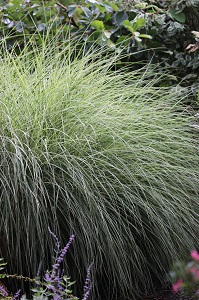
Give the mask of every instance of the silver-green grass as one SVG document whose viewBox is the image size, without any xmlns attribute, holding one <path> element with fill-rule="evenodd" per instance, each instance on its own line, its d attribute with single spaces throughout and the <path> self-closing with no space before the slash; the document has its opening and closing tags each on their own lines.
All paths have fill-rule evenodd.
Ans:
<svg viewBox="0 0 199 300">
<path fill-rule="evenodd" d="M 36 275 L 40 260 L 50 264 L 50 257 L 53 253 L 53 243 L 47 227 L 60 236 L 64 245 L 72 232 L 76 237 L 68 260 L 69 269 L 74 279 L 83 278 L 87 267 L 94 260 L 93 276 L 94 282 L 93 299 L 103 299 L 103 288 L 108 300 L 121 294 L 123 299 L 137 299 L 151 289 L 157 281 L 164 282 L 166 273 L 173 259 L 186 256 L 190 249 L 194 248 L 198 240 L 199 162 L 198 133 L 193 126 L 195 120 L 191 115 L 183 100 L 184 95 L 179 92 L 179 88 L 158 88 L 158 80 L 164 75 L 149 66 L 143 67 L 141 71 L 116 70 L 117 56 L 108 57 L 103 53 L 92 52 L 78 56 L 75 45 L 70 43 L 59 53 L 54 42 L 31 51 L 25 49 L 19 56 L 4 51 L 0 66 L 0 201 L 1 255 L 7 260 L 11 272 Z"/>
</svg>

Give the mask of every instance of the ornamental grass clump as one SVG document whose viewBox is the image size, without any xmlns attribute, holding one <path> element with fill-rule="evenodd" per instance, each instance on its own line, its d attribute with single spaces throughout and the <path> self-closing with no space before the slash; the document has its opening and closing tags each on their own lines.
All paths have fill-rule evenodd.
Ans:
<svg viewBox="0 0 199 300">
<path fill-rule="evenodd" d="M 0 101 L 0 200 L 1 255 L 11 266 L 9 272 L 27 275 L 36 274 L 40 259 L 49 266 L 54 242 L 48 233 L 48 225 L 56 233 L 63 243 L 74 232 L 76 239 L 68 264 L 72 278 L 83 284 L 86 269 L 90 262 L 94 260 L 93 272 L 94 276 L 93 299 L 104 299 L 110 299 L 120 295 L 138 299 L 141 294 L 145 294 L 158 282 L 162 283 L 171 261 L 179 255 L 185 256 L 195 246 L 198 236 L 199 155 L 197 126 L 190 126 L 196 123 L 183 101 L 184 96 L 178 88 L 157 88 L 158 80 L 165 75 L 147 65 L 141 71 L 129 72 L 124 70 L 114 71 L 118 57 L 109 58 L 94 51 L 86 54 L 78 54 L 75 45 L 69 44 L 63 51 L 59 52 L 53 42 L 31 51 L 25 50 L 17 57 L 12 53 L 5 52 L 1 58 L 0 71 L 1 96 Z"/>
</svg>

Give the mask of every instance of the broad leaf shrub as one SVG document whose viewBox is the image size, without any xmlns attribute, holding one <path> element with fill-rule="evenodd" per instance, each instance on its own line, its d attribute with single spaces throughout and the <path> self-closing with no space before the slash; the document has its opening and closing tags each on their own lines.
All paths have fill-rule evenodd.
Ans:
<svg viewBox="0 0 199 300">
<path fill-rule="evenodd" d="M 178 261 L 174 264 L 173 269 L 170 273 L 170 276 L 173 283 L 172 287 L 173 293 L 177 293 L 184 296 L 188 296 L 192 299 L 199 299 L 199 254 L 196 250 L 192 250 L 191 252 L 191 256 L 192 260 L 187 263 L 183 261 Z"/>
<path fill-rule="evenodd" d="M 70 271 L 71 278 L 77 280 L 81 291 L 84 284 L 85 271 L 90 262 L 94 260 L 93 277 L 94 275 L 93 299 L 115 299 L 119 295 L 137 299 L 154 287 L 157 282 L 163 283 L 171 261 L 178 258 L 179 252 L 185 259 L 190 249 L 194 249 L 198 239 L 199 154 L 197 120 L 184 103 L 185 93 L 180 87 L 166 88 L 157 88 L 158 82 L 165 76 L 149 65 L 132 72 L 125 69 L 112 71 L 119 57 L 106 57 L 106 53 L 92 52 L 75 57 L 76 45 L 71 43 L 60 52 L 53 41 L 29 52 L 28 47 L 18 56 L 5 50 L 1 58 L 0 73 L 1 96 L 0 101 L 0 235 L 1 239 L 0 248 L 1 256 L 9 262 L 8 273 L 16 273 L 31 277 L 37 273 L 37 267 L 42 259 L 46 270 L 52 264 L 51 259 L 54 239 L 48 233 L 48 226 L 52 228 L 62 243 L 66 245 L 66 239 L 74 232 L 76 239 L 65 269 Z"/>
<path fill-rule="evenodd" d="M 197 31 L 199 27 L 190 26 L 188 20 L 192 17 L 188 14 L 187 10 L 192 4 L 193 8 L 197 5 L 194 1 L 148 1 L 135 0 L 133 1 L 103 1 L 99 0 L 71 1 L 64 0 L 58 1 L 53 0 L 49 1 L 25 0 L 21 1 L 15 0 L 10 0 L 3 2 L 0 13 L 1 33 L 2 37 L 7 37 L 6 41 L 8 49 L 13 49 L 13 44 L 17 45 L 20 52 L 24 46 L 24 42 L 30 41 L 34 46 L 42 43 L 42 39 L 49 31 L 53 36 L 61 27 L 63 34 L 59 37 L 63 41 L 65 38 L 65 33 L 68 32 L 69 27 L 74 38 L 86 43 L 88 47 L 97 41 L 102 46 L 106 45 L 108 47 L 107 51 L 122 51 L 128 54 L 121 62 L 121 66 L 128 64 L 132 67 L 131 61 L 140 63 L 152 61 L 168 67 L 178 77 L 182 84 L 188 85 L 197 81 L 197 75 L 199 64 L 198 48 L 194 47 L 195 41 L 191 31 Z M 163 85 L 170 85 L 171 81 L 163 81 Z M 186 50 L 188 45 L 192 45 L 192 47 Z"/>
</svg>

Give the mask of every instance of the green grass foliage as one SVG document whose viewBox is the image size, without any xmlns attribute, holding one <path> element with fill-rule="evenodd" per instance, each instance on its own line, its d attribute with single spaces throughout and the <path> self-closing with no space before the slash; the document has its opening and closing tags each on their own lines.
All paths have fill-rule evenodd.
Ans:
<svg viewBox="0 0 199 300">
<path fill-rule="evenodd" d="M 35 273 L 41 259 L 54 253 L 47 226 L 62 236 L 62 242 L 66 241 L 71 233 L 77 235 L 71 251 L 71 272 L 76 265 L 77 274 L 82 274 L 94 258 L 94 279 L 96 290 L 98 283 L 104 285 L 109 300 L 114 291 L 121 293 L 137 299 L 141 292 L 146 293 L 154 283 L 154 278 L 162 281 L 172 259 L 187 254 L 197 240 L 198 226 L 199 161 L 197 136 L 190 125 L 195 122 L 183 103 L 183 96 L 178 89 L 160 88 L 154 87 L 162 75 L 148 66 L 138 72 L 112 71 L 116 58 L 108 59 L 104 56 L 98 61 L 100 54 L 95 52 L 72 59 L 76 47 L 70 45 L 60 53 L 52 44 L 31 52 L 24 50 L 19 57 L 5 52 L 0 65 L 0 202 L 1 254 L 16 273 L 28 274 L 30 270 Z M 103 298 L 96 294 L 95 299 Z"/>
</svg>

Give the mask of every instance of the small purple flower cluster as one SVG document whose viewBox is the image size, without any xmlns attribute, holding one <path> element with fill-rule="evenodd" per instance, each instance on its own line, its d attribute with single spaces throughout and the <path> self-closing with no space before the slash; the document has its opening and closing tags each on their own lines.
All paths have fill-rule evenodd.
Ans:
<svg viewBox="0 0 199 300">
<path fill-rule="evenodd" d="M 4 286 L 2 284 L 0 287 L 0 294 L 4 297 L 8 297 L 9 295 Z"/>
<path fill-rule="evenodd" d="M 91 270 L 93 266 L 94 263 L 92 262 L 88 268 L 87 270 L 87 274 L 84 287 L 84 291 L 83 298 L 82 300 L 87 300 L 89 296 L 90 292 L 91 288 L 92 290 L 91 275 Z"/>
<path fill-rule="evenodd" d="M 0 288 L 0 296 L 1 294 L 4 298 L 9 297 L 9 295 L 7 291 L 3 285 L 1 285 Z M 17 300 L 20 296 L 21 292 L 20 288 L 11 299 L 11 297 L 10 296 L 11 300 Z"/>
<path fill-rule="evenodd" d="M 19 298 L 21 293 L 21 292 L 20 288 L 15 294 L 11 300 L 15 300 Z"/>
</svg>

